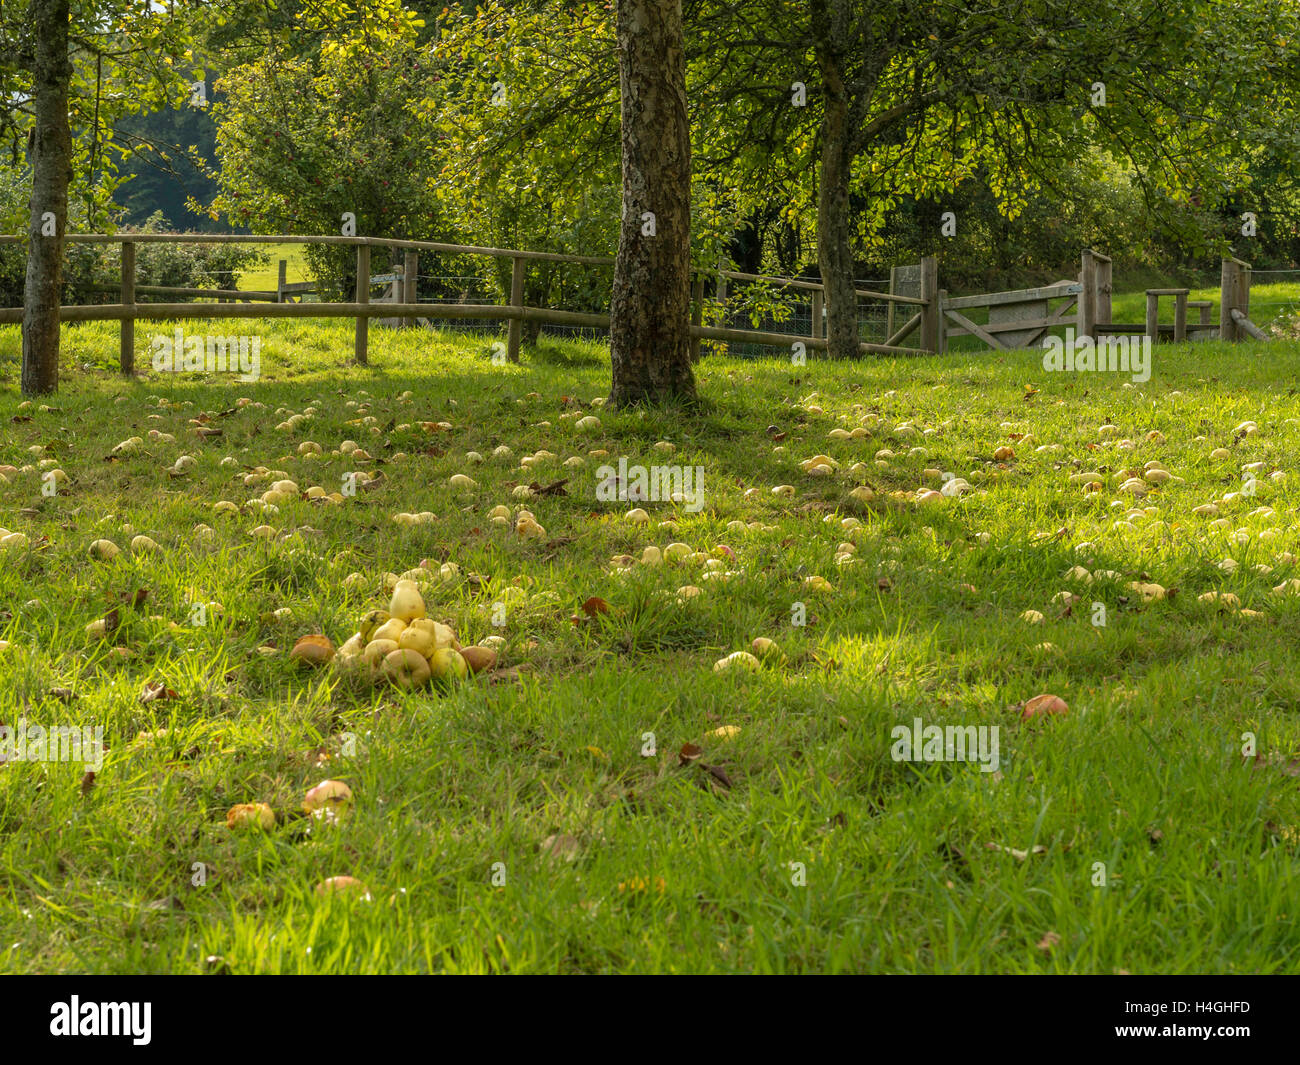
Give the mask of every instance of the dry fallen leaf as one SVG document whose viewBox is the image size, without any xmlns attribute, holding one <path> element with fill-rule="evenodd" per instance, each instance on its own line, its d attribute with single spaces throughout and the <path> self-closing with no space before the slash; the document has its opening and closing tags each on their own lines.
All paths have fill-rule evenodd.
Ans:
<svg viewBox="0 0 1300 1065">
<path fill-rule="evenodd" d="M 161 681 L 149 681 L 144 684 L 140 697 L 140 703 L 145 704 L 157 700 L 174 699 L 178 697 L 176 692 L 168 687 Z"/>
<path fill-rule="evenodd" d="M 732 788 L 733 784 L 727 773 L 720 766 L 705 765 L 701 762 L 701 767 L 708 772 L 711 777 L 728 789 Z"/>
<path fill-rule="evenodd" d="M 608 603 L 600 597 L 591 597 L 582 604 L 581 608 L 588 617 L 593 617 L 599 614 L 608 614 L 610 609 Z"/>
<path fill-rule="evenodd" d="M 540 847 L 541 852 L 548 857 L 568 862 L 572 862 L 579 856 L 581 849 L 579 841 L 573 836 L 566 834 L 555 834 L 544 840 Z"/>
<path fill-rule="evenodd" d="M 1019 861 L 1024 861 L 1032 854 L 1037 855 L 1047 853 L 1048 848 L 1043 845 L 1036 845 L 1029 851 L 1021 850 L 1000 845 L 994 842 L 990 842 L 986 844 L 986 849 L 993 850 L 999 850 L 1011 855 Z"/>
</svg>

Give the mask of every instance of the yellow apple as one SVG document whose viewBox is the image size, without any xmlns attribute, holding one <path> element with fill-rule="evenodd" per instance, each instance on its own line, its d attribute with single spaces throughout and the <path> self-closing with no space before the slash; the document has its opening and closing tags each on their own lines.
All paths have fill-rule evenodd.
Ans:
<svg viewBox="0 0 1300 1065">
<path fill-rule="evenodd" d="M 115 543 L 110 540 L 101 539 L 93 542 L 90 546 L 89 552 L 92 557 L 101 561 L 110 561 L 120 555 L 120 550 Z"/>
<path fill-rule="evenodd" d="M 231 830 L 250 828 L 270 829 L 275 827 L 275 816 L 270 806 L 264 803 L 246 803 L 236 805 L 229 810 L 226 816 L 226 827 Z"/>
<path fill-rule="evenodd" d="M 749 652 L 739 651 L 731 654 L 722 659 L 716 661 L 713 668 L 714 672 L 722 672 L 737 668 L 755 671 L 761 668 L 761 664 L 755 656 Z"/>
<path fill-rule="evenodd" d="M 132 554 L 136 554 L 155 553 L 161 550 L 158 544 L 151 538 L 145 535 L 137 535 L 131 540 L 130 545 Z"/>
<path fill-rule="evenodd" d="M 397 640 L 385 639 L 372 640 L 367 644 L 362 653 L 362 659 L 365 663 L 373 668 L 377 668 L 388 654 L 398 649 Z"/>
<path fill-rule="evenodd" d="M 394 588 L 390 604 L 389 611 L 394 618 L 407 622 L 419 618 L 423 618 L 426 614 L 426 607 L 418 588 L 413 581 L 399 581 Z"/>
<path fill-rule="evenodd" d="M 457 651 L 449 647 L 439 647 L 430 658 L 428 664 L 435 680 L 442 685 L 448 685 L 465 678 L 468 672 L 468 665 L 464 657 Z"/>
<path fill-rule="evenodd" d="M 369 612 L 360 622 L 359 629 L 363 642 L 368 642 L 372 637 L 374 630 L 391 619 L 391 615 L 388 611 L 377 609 Z M 365 583 L 363 577 L 361 583 Z"/>
<path fill-rule="evenodd" d="M 387 621 L 377 627 L 370 633 L 370 641 L 379 640 L 389 640 L 396 641 L 407 627 L 407 623 L 398 617 L 392 617 Z"/>
<path fill-rule="evenodd" d="M 423 626 L 421 622 L 428 619 L 417 619 L 400 634 L 397 641 L 399 649 L 410 649 L 427 658 L 433 653 L 437 646 L 436 632 L 431 628 Z"/>
<path fill-rule="evenodd" d="M 390 682 L 399 687 L 408 690 L 423 686 L 429 681 L 431 674 L 430 662 L 416 650 L 407 648 L 392 651 L 384 657 L 382 669 L 384 675 Z"/>
</svg>

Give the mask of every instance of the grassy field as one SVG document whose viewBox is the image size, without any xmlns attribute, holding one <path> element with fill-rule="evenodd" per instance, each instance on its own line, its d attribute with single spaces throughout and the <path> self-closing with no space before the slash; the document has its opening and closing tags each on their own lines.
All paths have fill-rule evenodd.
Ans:
<svg viewBox="0 0 1300 1065">
<path fill-rule="evenodd" d="M 261 380 L 179 374 L 123 383 L 115 374 L 116 330 L 98 323 L 66 328 L 63 389 L 49 405 L 19 406 L 17 330 L 0 330 L 0 463 L 19 467 L 0 487 L 0 524 L 29 538 L 0 559 L 0 723 L 102 726 L 109 750 L 92 780 L 81 765 L 15 760 L 0 768 L 0 971 L 39 972 L 1294 972 L 1300 969 L 1300 721 L 1300 586 L 1298 345 L 1159 346 L 1147 384 L 1116 374 L 1049 374 L 1032 351 L 851 364 L 703 361 L 700 414 L 606 411 L 607 354 L 594 345 L 545 346 L 517 366 L 493 366 L 487 341 L 372 329 L 370 370 L 349 366 L 351 323 L 262 323 Z M 369 610 L 386 605 L 385 578 L 428 560 L 427 609 L 469 642 L 504 636 L 499 667 L 442 693 L 369 685 L 333 667 L 300 669 L 284 653 L 305 633 L 346 641 Z M 700 466 L 704 508 L 647 502 L 648 524 L 627 521 L 628 504 L 596 498 L 600 464 Z M 894 759 L 894 726 L 997 727 L 998 763 Z M 273 514 L 249 506 L 269 485 L 243 483 L 257 466 L 332 492 L 358 467 L 382 479 L 336 506 L 288 497 Z M 300 815 L 305 791 L 328 778 L 347 782 L 354 801 L 334 823 Z M 488 519 L 494 506 L 529 507 L 546 535 L 524 540 Z M 783 652 L 756 671 L 713 668 L 762 636 Z M 277 813 L 268 830 L 228 830 L 228 808 L 261 801 Z M 611 559 L 683 542 L 703 556 L 620 568 Z M 1024 701 L 1048 692 L 1066 701 L 1069 713 L 1023 720 Z M 1174 476 L 1136 495 L 1119 486 L 1152 461 Z M 970 483 L 965 494 L 918 501 L 948 471 Z M 315 893 L 326 877 L 359 878 L 370 896 Z M 515 485 L 564 480 L 563 492 L 516 500 Z M 832 475 L 809 476 L 798 463 L 823 452 L 839 463 Z M 104 537 L 122 549 L 114 562 L 92 560 L 89 545 Z M 55 496 L 42 494 L 42 471 L 66 472 Z M 351 438 L 374 457 L 368 463 L 336 453 Z M 402 527 L 393 514 L 424 511 L 433 523 Z M 131 551 L 135 534 L 151 536 L 158 551 Z M 136 362 L 149 367 L 147 325 Z M 275 426 L 311 408 L 292 432 Z M 110 615 L 107 637 L 86 629 Z"/>
<path fill-rule="evenodd" d="M 252 290 L 275 291 L 278 283 L 278 263 L 280 259 L 286 260 L 286 283 L 296 283 L 313 279 L 305 254 L 306 245 L 297 244 L 258 245 L 268 257 L 267 264 L 241 272 L 237 284 L 238 288 Z"/>
</svg>

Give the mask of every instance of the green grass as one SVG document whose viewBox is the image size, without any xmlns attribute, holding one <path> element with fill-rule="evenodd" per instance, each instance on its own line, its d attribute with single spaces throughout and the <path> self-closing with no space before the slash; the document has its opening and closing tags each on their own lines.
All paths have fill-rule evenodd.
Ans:
<svg viewBox="0 0 1300 1065">
<path fill-rule="evenodd" d="M 113 372 L 117 332 L 105 324 L 66 327 L 63 388 L 49 410 L 17 409 L 17 331 L 0 330 L 0 463 L 56 462 L 70 477 L 65 495 L 42 497 L 38 469 L 0 484 L 0 525 L 49 542 L 3 556 L 0 584 L 0 722 L 103 725 L 110 752 L 84 795 L 80 765 L 18 762 L 0 769 L 0 971 L 95 972 L 1297 972 L 1300 599 L 1271 591 L 1297 574 L 1300 425 L 1296 344 L 1158 346 L 1151 381 L 1044 373 L 1033 351 L 835 364 L 705 360 L 698 368 L 704 411 L 615 413 L 590 404 L 608 390 L 608 354 L 595 345 L 547 345 L 519 366 L 493 366 L 488 344 L 425 332 L 371 330 L 371 369 L 349 366 L 351 323 L 261 323 L 263 379 L 253 384 L 179 374 L 123 383 Z M 468 641 L 504 634 L 503 675 L 440 694 L 348 685 L 334 669 L 306 673 L 264 649 L 321 630 L 340 644 L 384 597 L 381 578 L 427 560 L 458 562 L 459 577 L 429 583 L 428 608 Z M 595 451 L 705 468 L 704 510 L 651 502 L 648 527 L 595 498 Z M 258 464 L 332 491 L 357 463 L 328 456 L 347 437 L 361 442 L 387 480 L 336 507 L 288 501 L 275 516 L 215 517 L 212 503 L 257 496 L 241 479 Z M 891 728 L 919 717 L 928 724 L 999 726 L 1000 772 L 971 763 L 894 761 Z M 674 541 L 735 551 L 734 578 L 708 581 L 694 562 L 612 572 L 610 557 Z M 524 542 L 487 519 L 516 483 L 568 478 L 567 491 L 530 502 L 548 538 Z M 349 782 L 356 802 L 335 826 L 294 816 L 305 790 L 327 776 Z M 1155 459 L 1186 481 L 1154 487 L 1130 522 L 1116 473 Z M 714 673 L 713 662 L 760 635 L 777 640 L 788 662 L 756 673 Z M 1263 462 L 1257 495 L 1223 504 L 1224 529 L 1191 509 L 1240 488 L 1242 464 Z M 230 833 L 228 807 L 260 800 L 280 815 L 273 831 Z M 969 479 L 966 498 L 914 503 L 929 467 Z M 1069 715 L 1022 725 L 1017 704 L 1045 691 L 1065 698 Z M 374 900 L 318 899 L 315 884 L 343 873 L 364 880 Z M 807 477 L 796 463 L 821 451 L 841 462 L 835 477 Z M 885 422 L 866 440 L 828 440 L 871 411 Z M 106 642 L 83 631 L 116 603 L 121 624 Z M 1141 577 L 1178 591 L 1145 605 L 1127 584 Z M 116 563 L 92 562 L 87 545 L 104 536 L 124 549 Z M 1067 479 L 1076 469 L 1103 472 L 1106 490 L 1090 495 Z M 126 525 L 157 540 L 162 553 L 132 557 Z M 1233 592 L 1256 618 L 1197 599 L 1208 591 Z M 192 602 L 220 601 L 225 617 L 191 625 Z M 1120 574 L 1086 586 L 1065 576 L 1073 565 Z M 106 462 L 113 445 L 134 434 L 146 438 L 139 453 Z M 190 433 L 203 410 L 225 434 L 202 442 Z M 427 509 L 437 523 L 403 529 L 391 515 Z M 590 596 L 606 599 L 610 614 L 574 624 Z M 545 447 L 558 459 L 525 473 L 517 459 Z M 311 405 L 317 414 L 291 434 L 274 426 Z M 586 434 L 560 416 L 580 410 L 603 423 Z M 263 521 L 291 535 L 269 543 L 248 536 Z M 187 477 L 165 472 L 182 452 L 199 460 Z M 1083 596 L 1067 617 L 1053 599 L 1065 589 Z M 864 479 L 879 493 L 866 505 L 847 496 Z M 840 541 L 856 543 L 856 563 L 835 564 Z M 1243 732 L 1257 735 L 1259 759 L 1242 759 Z M 447 486 L 457 471 L 478 481 L 469 494 Z M 296 454 L 306 439 L 324 446 L 324 460 Z M 154 680 L 176 698 L 139 701 Z M 684 743 L 703 747 L 699 761 L 678 764 Z M 495 602 L 508 603 L 504 629 L 490 623 Z M 1097 431 L 1109 419 L 1133 450 Z M 704 592 L 680 605 L 675 590 L 690 583 Z M 833 592 L 809 591 L 807 576 L 825 576 Z M 1093 601 L 1107 607 L 1106 626 L 1091 625 Z M 559 858 L 543 842 L 571 836 Z M 148 326 L 136 359 L 148 368 Z"/>
</svg>

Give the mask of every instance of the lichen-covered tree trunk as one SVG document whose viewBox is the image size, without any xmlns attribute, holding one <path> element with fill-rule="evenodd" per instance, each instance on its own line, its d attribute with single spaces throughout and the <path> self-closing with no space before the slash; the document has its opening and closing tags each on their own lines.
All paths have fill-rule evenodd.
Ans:
<svg viewBox="0 0 1300 1065">
<path fill-rule="evenodd" d="M 609 403 L 620 407 L 641 402 L 692 402 L 696 396 L 691 364 L 690 312 L 690 139 L 685 86 L 685 59 L 680 0 L 617 0 L 617 29 L 621 92 L 622 218 L 611 300 L 612 385 Z"/>
<path fill-rule="evenodd" d="M 825 98 L 820 134 L 820 166 L 818 196 L 818 254 L 826 307 L 828 352 L 831 358 L 853 358 L 859 355 L 859 326 L 852 246 L 852 222 L 850 212 L 850 188 L 855 136 L 849 93 L 842 76 L 841 51 L 849 39 L 850 16 L 841 0 L 813 0 L 811 7 L 816 54 Z"/>
<path fill-rule="evenodd" d="M 850 183 L 852 159 L 845 144 L 846 135 L 847 107 L 828 99 L 823 123 L 818 202 L 818 254 L 826 307 L 828 352 L 831 358 L 853 358 L 859 355 L 859 322 L 851 238 Z"/>
<path fill-rule="evenodd" d="M 68 90 L 71 74 L 68 46 L 70 0 L 32 0 L 29 13 L 35 30 L 34 101 L 35 128 L 30 157 L 33 173 L 27 266 L 25 279 L 21 387 L 25 396 L 56 392 L 59 372 L 59 311 L 62 287 L 63 255 L 72 152 L 68 113 Z"/>
</svg>

